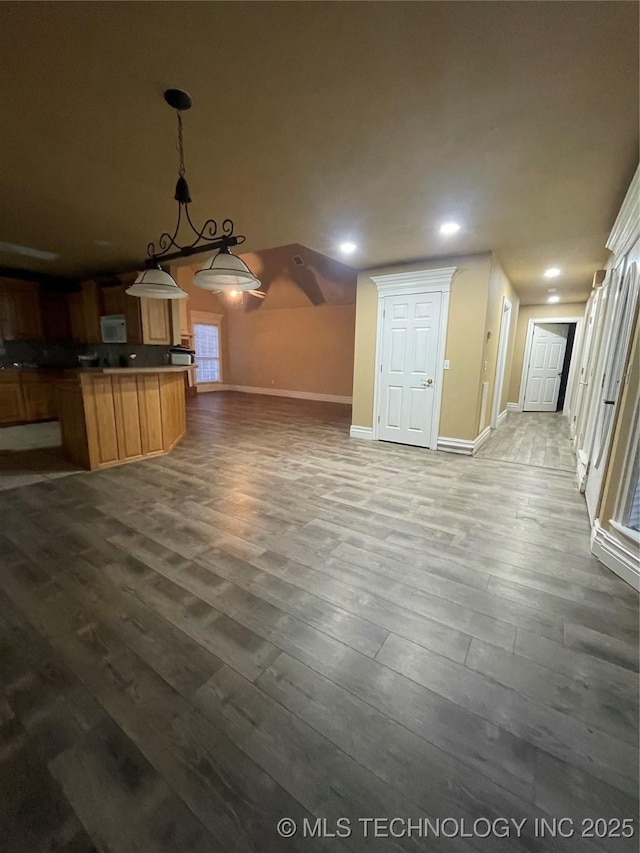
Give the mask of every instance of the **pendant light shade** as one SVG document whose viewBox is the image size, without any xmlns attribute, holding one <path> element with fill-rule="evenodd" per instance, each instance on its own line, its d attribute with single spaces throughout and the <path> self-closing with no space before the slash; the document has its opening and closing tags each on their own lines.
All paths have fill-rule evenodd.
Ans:
<svg viewBox="0 0 640 853">
<path fill-rule="evenodd" d="M 136 278 L 135 283 L 126 290 L 127 294 L 138 297 L 145 298 L 170 299 L 178 299 L 187 298 L 188 294 L 182 290 L 172 276 L 158 267 L 145 270 Z"/>
<path fill-rule="evenodd" d="M 222 247 L 207 266 L 197 272 L 194 276 L 193 283 L 199 288 L 210 291 L 227 292 L 232 290 L 241 291 L 257 290 L 261 284 L 242 259 L 230 253 L 227 247 Z"/>
</svg>

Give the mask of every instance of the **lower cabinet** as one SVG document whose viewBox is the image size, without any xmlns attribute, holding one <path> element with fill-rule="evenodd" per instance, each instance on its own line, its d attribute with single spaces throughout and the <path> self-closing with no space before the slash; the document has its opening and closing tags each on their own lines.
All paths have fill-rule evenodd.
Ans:
<svg viewBox="0 0 640 853">
<path fill-rule="evenodd" d="M 56 402 L 55 383 L 58 377 L 48 373 L 44 375 L 22 375 L 21 380 L 22 391 L 24 406 L 24 419 L 29 422 L 58 419 Z"/>
<path fill-rule="evenodd" d="M 10 382 L 0 382 L 0 424 L 6 425 L 24 422 L 25 418 L 21 386 L 19 381 L 14 381 Z"/>
<path fill-rule="evenodd" d="M 186 428 L 183 371 L 161 370 L 156 373 L 125 370 L 112 373 L 80 373 L 76 379 L 61 382 L 58 387 L 58 401 L 63 448 L 69 459 L 86 468 L 95 469 L 169 452 L 181 438 Z"/>
<path fill-rule="evenodd" d="M 0 371 L 0 424 L 4 425 L 36 422 L 58 419 L 56 395 L 56 382 L 62 377 L 62 371 L 46 370 L 12 370 Z"/>
</svg>

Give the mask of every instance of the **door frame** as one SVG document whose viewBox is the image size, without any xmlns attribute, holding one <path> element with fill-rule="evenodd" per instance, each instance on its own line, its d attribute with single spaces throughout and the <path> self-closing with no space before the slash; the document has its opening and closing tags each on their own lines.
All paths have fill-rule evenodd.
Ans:
<svg viewBox="0 0 640 853">
<path fill-rule="evenodd" d="M 436 348 L 435 395 L 430 433 L 430 449 L 437 450 L 443 387 L 444 359 L 448 320 L 451 283 L 457 267 L 447 267 L 371 277 L 377 289 L 377 319 L 373 413 L 373 440 L 379 440 L 379 430 L 380 378 L 382 363 L 382 341 L 384 326 L 385 297 L 409 295 L 417 295 L 440 292 L 442 297 L 438 325 L 438 339 Z"/>
<path fill-rule="evenodd" d="M 565 399 L 572 394 L 574 384 L 576 345 L 581 340 L 584 316 L 574 317 L 552 317 L 530 318 L 528 323 L 521 378 L 518 406 L 520 412 L 524 412 L 524 402 L 532 349 L 534 329 L 536 324 L 561 324 L 576 323 L 576 328 L 567 384 Z"/>
<path fill-rule="evenodd" d="M 497 429 L 500 413 L 500 405 L 504 387 L 504 380 L 511 327 L 512 302 L 505 296 L 503 300 L 498 346 L 498 355 L 496 367 L 490 423 L 491 429 Z"/>
</svg>

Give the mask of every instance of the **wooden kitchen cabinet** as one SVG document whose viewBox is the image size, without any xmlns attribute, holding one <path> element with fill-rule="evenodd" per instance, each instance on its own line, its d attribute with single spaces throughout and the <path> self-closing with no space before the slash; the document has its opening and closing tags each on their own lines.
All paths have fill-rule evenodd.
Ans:
<svg viewBox="0 0 640 853">
<path fill-rule="evenodd" d="M 54 291 L 42 290 L 40 298 L 41 313 L 44 341 L 49 342 L 68 342 L 71 336 L 69 312 L 67 294 L 61 291 Z"/>
<path fill-rule="evenodd" d="M 156 368 L 128 369 L 108 368 L 98 371 L 78 371 L 75 377 L 60 382 L 57 389 L 62 443 L 65 454 L 71 461 L 92 470 L 170 452 L 185 433 L 186 428 L 183 368 Z"/>
<path fill-rule="evenodd" d="M 3 279 L 0 283 L 0 317 L 2 321 L 2 336 L 8 340 L 18 340 L 37 341 L 43 339 L 39 286 L 36 282 L 24 281 L 16 279 Z"/>
<path fill-rule="evenodd" d="M 48 420 L 54 420 L 58 418 L 56 401 L 55 382 L 61 378 L 62 374 L 52 370 L 40 371 L 21 371 L 20 382 L 21 382 L 24 411 L 24 421 L 33 422 Z"/>
<path fill-rule="evenodd" d="M 0 424 L 4 425 L 23 422 L 25 418 L 24 415 L 24 408 L 21 385 L 17 376 L 11 377 L 6 377 L 2 376 L 0 379 Z"/>
<path fill-rule="evenodd" d="M 67 307 L 69 319 L 69 331 L 71 341 L 75 343 L 83 343 L 87 342 L 87 334 L 84 311 L 84 300 L 82 292 L 73 292 L 67 294 Z"/>
<path fill-rule="evenodd" d="M 192 333 L 188 306 L 189 298 L 186 299 L 174 300 L 178 303 L 179 317 L 179 329 L 181 337 L 189 337 Z"/>
<path fill-rule="evenodd" d="M 172 342 L 172 333 L 171 314 L 169 300 L 141 298 L 140 304 L 142 335 L 142 343 L 160 345 L 165 344 L 169 346 Z"/>
</svg>

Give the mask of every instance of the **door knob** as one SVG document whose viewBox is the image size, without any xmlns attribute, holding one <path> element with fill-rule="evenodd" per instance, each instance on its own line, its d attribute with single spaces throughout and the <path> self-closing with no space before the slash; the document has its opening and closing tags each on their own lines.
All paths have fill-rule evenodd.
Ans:
<svg viewBox="0 0 640 853">
<path fill-rule="evenodd" d="M 430 379 L 422 380 L 421 385 L 422 383 L 422 387 L 429 387 L 433 385 L 433 378 L 428 378 Z"/>
</svg>

